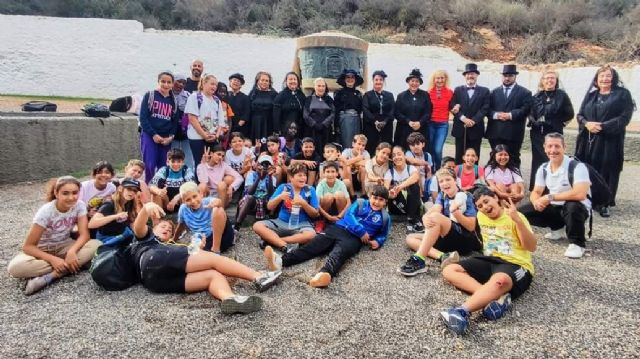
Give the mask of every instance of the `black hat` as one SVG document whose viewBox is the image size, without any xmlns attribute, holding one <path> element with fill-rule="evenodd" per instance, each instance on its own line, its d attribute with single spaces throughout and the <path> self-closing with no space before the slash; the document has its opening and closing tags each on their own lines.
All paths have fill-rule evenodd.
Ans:
<svg viewBox="0 0 640 359">
<path fill-rule="evenodd" d="M 373 72 L 372 79 L 376 77 L 376 76 L 380 76 L 384 79 L 386 79 L 387 75 L 383 70 L 377 70 Z"/>
<path fill-rule="evenodd" d="M 409 82 L 410 79 L 414 78 L 418 79 L 420 84 L 422 85 L 423 84 L 423 80 L 422 78 L 423 76 L 418 68 L 414 68 L 406 79 L 406 80 L 404 81 Z"/>
<path fill-rule="evenodd" d="M 346 87 L 346 82 L 345 80 L 347 75 L 353 75 L 355 78 L 355 83 L 354 87 L 357 87 L 361 85 L 364 81 L 362 77 L 355 70 L 351 69 L 344 69 L 342 73 L 338 78 L 336 81 L 336 83 L 343 87 Z"/>
<path fill-rule="evenodd" d="M 502 73 L 503 75 L 508 74 L 518 75 L 519 73 L 516 69 L 516 65 L 514 64 L 503 65 L 503 69 Z"/>
<path fill-rule="evenodd" d="M 461 74 L 465 75 L 470 72 L 473 72 L 479 75 L 480 73 L 478 69 L 476 64 L 472 63 L 469 63 L 465 65 L 465 69 L 463 73 Z"/>
<path fill-rule="evenodd" d="M 233 79 L 234 78 L 238 79 L 241 83 L 243 85 L 245 84 L 245 80 L 243 75 L 239 73 L 235 73 L 229 76 L 229 80 Z"/>
<path fill-rule="evenodd" d="M 137 180 L 133 178 L 127 177 L 128 178 L 124 178 L 120 184 L 123 188 L 130 188 L 140 191 L 140 182 Z"/>
</svg>

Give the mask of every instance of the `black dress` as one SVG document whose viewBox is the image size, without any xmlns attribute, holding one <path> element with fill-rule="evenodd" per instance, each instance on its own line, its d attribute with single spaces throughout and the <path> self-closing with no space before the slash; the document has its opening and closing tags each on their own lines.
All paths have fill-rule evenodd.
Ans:
<svg viewBox="0 0 640 359">
<path fill-rule="evenodd" d="M 429 139 L 428 132 L 428 125 L 430 121 L 432 112 L 432 105 L 429 94 L 425 90 L 418 89 L 414 95 L 408 90 L 401 92 L 397 97 L 395 105 L 395 116 L 397 120 L 396 129 L 394 139 L 394 145 L 402 146 L 405 150 L 408 149 L 406 142 L 408 135 L 414 131 L 408 124 L 409 121 L 420 121 L 420 129 L 417 131 L 424 135 L 425 139 Z M 426 147 L 428 148 L 428 142 Z"/>
<path fill-rule="evenodd" d="M 378 144 L 382 142 L 386 142 L 390 144 L 393 142 L 393 125 L 395 101 L 392 93 L 384 90 L 380 93 L 370 90 L 363 95 L 363 103 L 362 107 L 363 113 L 363 132 L 367 139 L 367 143 L 366 148 L 369 153 L 373 155 Z M 375 126 L 376 121 L 386 123 L 380 132 Z"/>
<path fill-rule="evenodd" d="M 530 133 L 532 156 L 531 174 L 529 190 L 533 190 L 536 172 L 539 166 L 548 160 L 544 150 L 544 138 L 546 134 L 554 132 L 562 134 L 564 127 L 574 118 L 574 112 L 570 98 L 565 91 L 559 89 L 552 91 L 540 91 L 533 96 L 533 106 L 529 124 L 531 128 Z M 540 120 L 544 117 L 544 121 Z"/>
<path fill-rule="evenodd" d="M 254 88 L 250 93 L 249 96 L 251 102 L 250 119 L 250 135 L 252 140 L 265 138 L 271 135 L 275 130 L 273 116 L 273 110 L 275 97 L 277 96 L 277 92 L 272 89 L 266 91 L 262 91 Z"/>
<path fill-rule="evenodd" d="M 616 87 L 607 95 L 601 95 L 597 90 L 587 93 L 576 118 L 580 126 L 575 155 L 578 159 L 591 165 L 600 173 L 608 184 L 613 196 L 610 206 L 615 206 L 615 196 L 617 191 L 620 173 L 623 169 L 625 129 L 631 119 L 632 114 L 635 108 L 630 92 L 626 88 Z M 588 121 L 598 122 L 602 123 L 602 131 L 596 134 L 589 133 L 585 126 Z"/>
<path fill-rule="evenodd" d="M 232 119 L 232 125 L 231 132 L 241 132 L 245 137 L 249 138 L 250 132 L 250 116 L 251 102 L 248 96 L 242 92 L 235 94 L 233 92 L 229 92 L 227 99 L 229 105 L 234 112 L 234 116 Z M 238 123 L 241 119 L 245 121 L 245 125 L 239 127 Z"/>
<path fill-rule="evenodd" d="M 304 127 L 303 114 L 303 108 L 306 98 L 303 92 L 299 89 L 292 91 L 288 88 L 281 91 L 276 97 L 274 101 L 273 111 L 274 127 L 281 135 L 285 135 L 288 127 L 292 122 L 296 123 L 298 130 L 297 134 L 298 138 L 303 138 L 303 133 L 302 128 Z"/>
<path fill-rule="evenodd" d="M 326 95 L 318 98 L 316 95 L 310 95 L 305 100 L 303 115 L 304 120 L 306 125 L 304 130 L 305 136 L 313 138 L 315 142 L 316 153 L 322 154 L 324 150 L 324 145 L 329 142 L 329 139 L 332 134 L 332 126 L 335 115 L 335 110 L 332 97 Z"/>
</svg>

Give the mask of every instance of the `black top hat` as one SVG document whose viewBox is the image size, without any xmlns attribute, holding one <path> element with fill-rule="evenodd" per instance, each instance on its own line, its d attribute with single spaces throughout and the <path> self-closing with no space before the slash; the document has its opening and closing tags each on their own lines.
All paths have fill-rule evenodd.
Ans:
<svg viewBox="0 0 640 359">
<path fill-rule="evenodd" d="M 361 85 L 364 81 L 362 77 L 355 70 L 351 69 L 344 69 L 342 73 L 338 78 L 336 81 L 336 83 L 343 87 L 348 87 L 346 86 L 346 82 L 345 80 L 347 75 L 353 75 L 355 78 L 355 83 L 354 87 L 357 87 Z"/>
<path fill-rule="evenodd" d="M 380 76 L 384 79 L 386 79 L 387 75 L 383 70 L 375 70 L 372 75 L 372 79 L 376 77 L 376 76 Z"/>
<path fill-rule="evenodd" d="M 229 80 L 233 79 L 234 78 L 238 79 L 241 83 L 243 85 L 245 84 L 245 80 L 243 75 L 239 73 L 235 73 L 229 76 Z"/>
<path fill-rule="evenodd" d="M 479 75 L 480 73 L 475 63 L 469 63 L 465 65 L 465 67 L 464 72 L 461 74 L 465 75 L 470 72 L 473 72 Z"/>
<path fill-rule="evenodd" d="M 121 185 L 124 188 L 130 188 L 140 191 L 140 182 L 137 180 L 133 178 L 127 177 L 122 180 Z"/>
<path fill-rule="evenodd" d="M 405 81 L 408 82 L 409 82 L 410 79 L 414 78 L 418 79 L 420 84 L 422 85 L 423 83 L 423 78 L 422 80 L 423 75 L 421 73 L 419 69 L 415 68 L 416 69 L 413 69 Z"/>
<path fill-rule="evenodd" d="M 508 74 L 518 75 L 519 73 L 516 68 L 516 65 L 514 64 L 503 65 L 503 69 L 502 73 L 503 75 Z"/>
</svg>

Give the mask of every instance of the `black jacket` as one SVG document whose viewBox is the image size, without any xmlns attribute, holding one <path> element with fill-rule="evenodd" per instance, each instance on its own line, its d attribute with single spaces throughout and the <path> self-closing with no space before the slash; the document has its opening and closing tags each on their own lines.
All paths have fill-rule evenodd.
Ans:
<svg viewBox="0 0 640 359">
<path fill-rule="evenodd" d="M 426 128 L 431 118 L 432 110 L 432 104 L 428 93 L 423 90 L 419 89 L 414 95 L 408 90 L 404 91 L 398 94 L 395 105 L 395 116 L 398 122 L 398 126 L 408 127 L 408 121 L 420 121 L 421 127 L 422 129 Z"/>
<path fill-rule="evenodd" d="M 334 93 L 334 100 L 335 110 L 338 115 L 341 111 L 350 110 L 348 109 L 355 110 L 359 115 L 362 111 L 362 94 L 359 90 L 352 88 L 341 88 Z"/>
<path fill-rule="evenodd" d="M 502 85 L 493 89 L 490 96 L 490 111 L 488 117 L 488 123 L 485 135 L 486 139 L 499 139 L 522 142 L 524 138 L 524 134 L 527 117 L 531 109 L 532 103 L 532 95 L 529 90 L 515 83 L 511 90 L 508 98 L 505 98 Z M 510 112 L 512 115 L 512 119 L 507 121 L 493 119 L 496 112 Z"/>
<path fill-rule="evenodd" d="M 574 118 L 574 110 L 570 99 L 566 92 L 560 89 L 552 91 L 540 91 L 533 96 L 533 100 L 531 113 L 529 117 L 529 124 L 532 128 L 532 130 L 543 135 L 554 132 L 563 133 L 563 128 Z M 543 115 L 545 121 L 540 121 Z"/>
<path fill-rule="evenodd" d="M 274 128 L 282 134 L 285 134 L 288 126 L 294 121 L 298 127 L 298 133 L 302 135 L 303 119 L 303 108 L 305 103 L 306 97 L 303 92 L 299 89 L 293 92 L 288 88 L 281 91 L 276 97 L 274 101 L 273 112 Z"/>
<path fill-rule="evenodd" d="M 456 138 L 462 138 L 465 134 L 465 129 L 464 124 L 459 118 L 463 115 L 476 123 L 473 126 L 466 129 L 466 135 L 468 139 L 478 139 L 484 136 L 485 125 L 484 118 L 488 115 L 490 107 L 490 91 L 488 88 L 476 85 L 473 96 L 469 98 L 467 92 L 467 86 L 463 85 L 455 88 L 453 96 L 450 102 L 451 109 L 458 104 L 460 105 L 460 111 L 454 115 L 453 124 L 451 135 Z"/>
</svg>

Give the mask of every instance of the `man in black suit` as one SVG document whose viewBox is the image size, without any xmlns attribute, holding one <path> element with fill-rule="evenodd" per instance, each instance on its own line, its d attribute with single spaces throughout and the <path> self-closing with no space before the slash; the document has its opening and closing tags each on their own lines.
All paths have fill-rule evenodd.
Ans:
<svg viewBox="0 0 640 359">
<path fill-rule="evenodd" d="M 504 144 L 508 146 L 510 150 L 510 154 L 518 168 L 520 165 L 520 152 L 524 136 L 526 120 L 532 105 L 532 95 L 530 91 L 523 87 L 515 83 L 517 74 L 516 65 L 504 65 L 502 75 L 502 80 L 503 84 L 492 91 L 490 97 L 490 110 L 487 128 L 485 136 L 489 141 L 492 148 L 499 144 Z"/>
<path fill-rule="evenodd" d="M 489 111 L 490 105 L 490 91 L 487 87 L 477 86 L 477 79 L 480 73 L 476 64 L 472 63 L 465 65 L 465 71 L 462 73 L 465 78 L 465 85 L 456 87 L 451 102 L 450 100 L 451 111 L 454 115 L 453 126 L 451 134 L 455 139 L 455 159 L 456 163 L 462 163 L 463 154 L 467 148 L 474 148 L 478 156 L 480 156 L 480 150 L 485 127 L 484 120 Z"/>
</svg>

